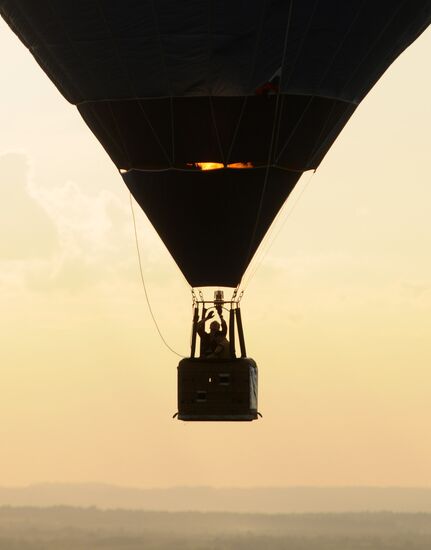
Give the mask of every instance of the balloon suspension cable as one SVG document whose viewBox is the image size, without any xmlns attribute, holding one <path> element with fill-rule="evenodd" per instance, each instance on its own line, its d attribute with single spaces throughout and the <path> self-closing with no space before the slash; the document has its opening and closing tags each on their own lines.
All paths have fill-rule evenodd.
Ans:
<svg viewBox="0 0 431 550">
<path fill-rule="evenodd" d="M 240 293 L 240 285 L 239 283 L 235 289 L 234 290 L 231 299 L 231 301 L 239 306 L 239 304 L 244 294 L 244 290 L 243 289 Z"/>
<path fill-rule="evenodd" d="M 260 196 L 259 204 L 257 209 L 255 222 L 250 241 L 247 256 L 248 262 L 252 259 L 253 253 L 252 254 L 253 247 L 258 230 L 264 202 L 267 187 L 273 160 L 273 155 L 275 148 L 275 140 L 279 123 L 278 117 L 280 108 L 280 100 L 283 72 L 286 57 L 288 40 L 290 32 L 293 6 L 294 0 L 291 0 L 289 6 L 287 17 L 286 27 L 284 35 L 284 42 L 280 68 L 279 85 L 277 89 L 271 135 L 263 184 Z"/>
<path fill-rule="evenodd" d="M 236 301 L 237 293 L 238 293 L 239 285 L 234 289 L 231 299 L 232 301 Z"/>
<path fill-rule="evenodd" d="M 167 349 L 179 357 L 184 358 L 185 356 L 179 353 L 172 348 L 168 343 L 164 337 L 160 329 L 152 309 L 148 294 L 144 277 L 138 237 L 136 221 L 133 205 L 133 200 L 131 192 L 130 195 L 130 203 L 133 222 L 136 247 L 139 267 L 141 280 L 149 312 L 158 333 L 163 343 Z"/>
<path fill-rule="evenodd" d="M 274 230 L 274 223 L 269 232 L 268 232 L 261 248 L 260 257 L 254 262 L 254 265 L 248 276 L 239 286 L 242 286 L 242 290 L 240 295 L 240 299 L 264 261 L 266 257 L 289 219 L 294 211 L 303 195 L 310 184 L 316 172 L 316 169 L 311 171 L 310 175 L 299 193 L 295 198 L 290 208 L 287 212 L 276 233 L 272 231 L 272 235 L 270 235 L 271 229 Z M 289 204 L 287 201 L 284 206 L 287 208 Z M 286 209 L 284 207 L 280 212 L 282 215 L 282 211 Z"/>
</svg>

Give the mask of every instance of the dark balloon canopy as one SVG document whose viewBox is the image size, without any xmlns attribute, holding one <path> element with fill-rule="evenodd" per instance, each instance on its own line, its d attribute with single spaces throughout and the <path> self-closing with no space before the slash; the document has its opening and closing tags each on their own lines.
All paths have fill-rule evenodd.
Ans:
<svg viewBox="0 0 431 550">
<path fill-rule="evenodd" d="M 410 45 L 431 22 L 431 0 L 248 0 L 189 1 L 161 0 L 0 0 L 0 12 L 67 100 L 74 104 L 120 171 L 127 186 L 153 224 L 191 286 L 236 286 L 276 215 L 304 171 L 316 169 L 361 100 L 401 52 Z M 220 163 L 221 169 L 204 170 L 196 163 Z M 243 163 L 243 169 L 231 165 Z"/>
</svg>

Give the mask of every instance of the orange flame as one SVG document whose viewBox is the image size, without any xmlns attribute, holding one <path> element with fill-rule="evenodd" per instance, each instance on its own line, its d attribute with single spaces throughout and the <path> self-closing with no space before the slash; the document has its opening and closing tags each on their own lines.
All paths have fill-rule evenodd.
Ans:
<svg viewBox="0 0 431 550">
<path fill-rule="evenodd" d="M 211 170 L 222 169 L 225 167 L 222 163 L 210 162 L 198 162 L 194 163 L 189 163 L 188 166 L 197 168 L 201 170 Z M 253 168 L 253 163 L 249 162 L 244 163 L 236 163 L 228 164 L 226 168 L 239 169 Z"/>
<path fill-rule="evenodd" d="M 244 163 L 241 162 L 237 163 L 227 164 L 228 168 L 239 169 L 253 168 L 253 164 L 252 162 L 248 162 Z"/>
<path fill-rule="evenodd" d="M 199 162 L 195 164 L 198 167 L 202 170 L 211 170 L 220 169 L 224 167 L 225 166 L 221 163 L 209 162 Z"/>
</svg>

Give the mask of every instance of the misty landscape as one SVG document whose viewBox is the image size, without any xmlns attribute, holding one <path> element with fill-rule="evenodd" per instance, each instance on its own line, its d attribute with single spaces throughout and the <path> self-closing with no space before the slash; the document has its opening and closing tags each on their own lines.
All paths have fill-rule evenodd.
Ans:
<svg viewBox="0 0 431 550">
<path fill-rule="evenodd" d="M 340 487 L 240 488 L 184 487 L 160 489 L 144 489 L 98 484 L 53 484 L 0 488 L 0 550 L 169 550 L 173 549 L 186 550 L 378 550 L 382 549 L 405 550 L 429 550 L 431 546 L 431 490 L 415 488 Z"/>
<path fill-rule="evenodd" d="M 362 513 L 328 514 L 280 514 L 276 515 L 186 512 L 177 513 L 123 510 L 101 510 L 94 508 L 55 507 L 47 508 L 24 507 L 20 508 L 2 507 L 0 511 L 0 550 L 133 550 L 137 549 L 154 550 L 250 550 L 270 549 L 313 550 L 361 550 L 365 549 L 424 550 L 431 548 L 431 514 Z"/>
<path fill-rule="evenodd" d="M 0 0 L 0 50 L 2 54 L 0 98 L 0 365 L 0 550 L 431 550 L 431 447 L 430 428 L 431 344 L 431 232 L 429 171 L 431 106 L 431 0 L 331 0 L 220 2 L 140 1 Z"/>
</svg>

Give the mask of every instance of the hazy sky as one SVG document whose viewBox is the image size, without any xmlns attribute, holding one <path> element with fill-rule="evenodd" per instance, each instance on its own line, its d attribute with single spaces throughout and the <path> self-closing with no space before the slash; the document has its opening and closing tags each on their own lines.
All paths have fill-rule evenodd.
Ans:
<svg viewBox="0 0 431 550">
<path fill-rule="evenodd" d="M 148 313 L 138 269 L 128 193 L 114 166 L 73 107 L 66 102 L 6 25 L 0 19 L 0 335 L 0 486 L 47 481 L 95 481 L 138 486 L 203 485 L 431 485 L 431 218 L 430 214 L 431 32 L 427 32 L 397 60 L 362 103 L 314 176 L 304 175 L 281 218 L 281 230 L 251 282 L 243 300 L 243 314 L 249 353 L 260 366 L 260 407 L 264 419 L 246 424 L 182 423 L 171 418 L 176 409 L 176 357 L 163 347 Z M 189 288 L 143 215 L 138 216 L 145 276 L 156 316 L 168 342 L 181 353 L 188 353 L 191 306 Z"/>
</svg>

